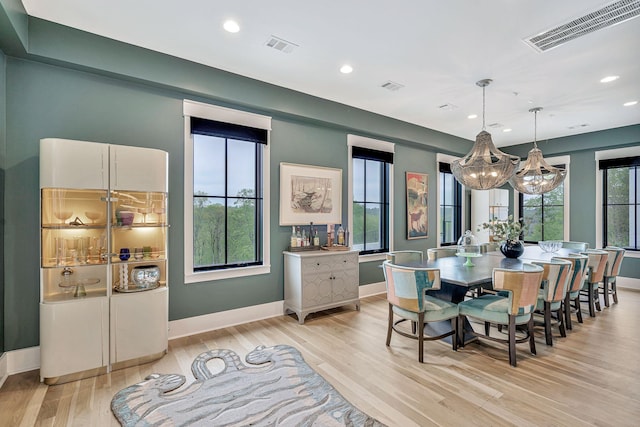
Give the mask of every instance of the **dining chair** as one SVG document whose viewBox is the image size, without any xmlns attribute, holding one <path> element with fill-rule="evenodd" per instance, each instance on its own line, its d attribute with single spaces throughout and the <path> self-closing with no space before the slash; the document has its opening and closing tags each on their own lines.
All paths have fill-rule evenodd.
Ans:
<svg viewBox="0 0 640 427">
<path fill-rule="evenodd" d="M 452 350 L 457 351 L 457 328 L 458 308 L 457 304 L 427 295 L 426 291 L 440 289 L 440 269 L 430 268 L 408 267 L 393 264 L 388 261 L 383 261 L 383 269 L 386 283 L 388 306 L 389 306 L 386 345 L 390 346 L 392 331 L 406 337 L 418 340 L 418 359 L 421 364 L 424 360 L 424 341 L 440 339 L 452 335 Z M 437 322 L 451 320 L 451 330 L 437 336 L 426 336 L 424 332 L 425 323 Z M 408 320 L 417 323 L 418 327 L 410 333 L 399 328 L 399 324 Z M 394 315 L 400 318 L 394 321 Z"/>
<path fill-rule="evenodd" d="M 608 259 L 608 252 L 601 250 L 591 249 L 579 253 L 588 256 L 588 270 L 586 279 L 581 293 L 587 296 L 587 301 L 589 308 L 589 313 L 590 317 L 595 317 L 596 308 L 599 312 L 601 310 L 599 298 L 599 284 L 603 282 L 605 269 Z"/>
<path fill-rule="evenodd" d="M 589 248 L 589 244 L 585 242 L 569 241 L 562 241 L 562 248 L 573 249 L 580 251 L 585 251 Z"/>
<path fill-rule="evenodd" d="M 435 260 L 439 258 L 456 256 L 457 250 L 457 246 L 453 246 L 449 247 L 431 248 L 427 249 L 427 254 L 428 260 Z"/>
<path fill-rule="evenodd" d="M 543 323 L 544 327 L 546 344 L 552 347 L 553 343 L 552 330 L 552 319 L 551 314 L 555 313 L 557 317 L 557 322 L 561 336 L 566 337 L 564 318 L 562 311 L 562 302 L 565 300 L 571 271 L 572 263 L 559 259 L 553 259 L 549 261 L 534 261 L 533 264 L 541 266 L 543 270 L 542 280 L 536 305 L 535 312 L 543 315 L 544 319 Z"/>
<path fill-rule="evenodd" d="M 393 264 L 404 264 L 410 262 L 423 262 L 423 252 L 416 250 L 400 250 L 398 251 L 391 251 L 386 254 L 386 260 L 390 261 Z"/>
<path fill-rule="evenodd" d="M 484 321 L 484 335 L 474 331 L 479 338 L 506 343 L 509 349 L 509 361 L 512 366 L 516 367 L 516 343 L 529 342 L 531 354 L 536 354 L 534 335 L 533 314 L 537 299 L 543 272 L 543 268 L 537 265 L 524 263 L 521 270 L 514 270 L 494 267 L 492 275 L 493 288 L 497 291 L 508 291 L 493 295 L 488 294 L 458 303 L 459 315 L 459 326 L 465 321 L 465 317 L 471 317 Z M 508 329 L 507 339 L 490 336 L 490 324 L 507 325 Z M 525 336 L 521 338 L 516 338 L 516 325 L 527 325 L 527 330 Z M 464 328 L 459 328 L 460 342 L 464 344 Z"/>
<path fill-rule="evenodd" d="M 587 272 L 588 260 L 588 256 L 579 254 L 570 254 L 565 257 L 553 257 L 552 260 L 559 259 L 567 261 L 572 264 L 571 275 L 569 279 L 569 284 L 565 299 L 562 305 L 565 317 L 565 328 L 571 330 L 572 328 L 571 309 L 571 302 L 574 302 L 574 310 L 579 323 L 583 323 L 580 301 L 580 290 L 583 288 Z"/>
<path fill-rule="evenodd" d="M 485 253 L 494 251 L 498 251 L 500 247 L 500 243 L 498 242 L 486 242 L 480 244 L 480 249 L 481 253 Z"/>
<path fill-rule="evenodd" d="M 618 303 L 616 279 L 619 274 L 623 258 L 625 253 L 625 249 L 612 246 L 608 246 L 602 249 L 609 253 L 607 265 L 606 264 L 603 280 L 603 290 L 602 290 L 604 302 L 606 307 L 610 307 L 609 294 L 611 293 L 614 303 Z"/>
</svg>

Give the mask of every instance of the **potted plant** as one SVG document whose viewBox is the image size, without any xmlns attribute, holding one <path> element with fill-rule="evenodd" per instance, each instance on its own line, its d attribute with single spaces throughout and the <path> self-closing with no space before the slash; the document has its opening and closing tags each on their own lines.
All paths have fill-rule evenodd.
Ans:
<svg viewBox="0 0 640 427">
<path fill-rule="evenodd" d="M 478 227 L 477 231 L 485 230 L 489 230 L 493 237 L 501 242 L 500 250 L 507 258 L 518 258 L 524 251 L 524 245 L 520 240 L 520 236 L 522 232 L 522 219 L 518 220 L 514 219 L 513 215 L 509 215 L 506 220 L 501 220 L 494 218 L 488 222 L 483 223 Z"/>
</svg>

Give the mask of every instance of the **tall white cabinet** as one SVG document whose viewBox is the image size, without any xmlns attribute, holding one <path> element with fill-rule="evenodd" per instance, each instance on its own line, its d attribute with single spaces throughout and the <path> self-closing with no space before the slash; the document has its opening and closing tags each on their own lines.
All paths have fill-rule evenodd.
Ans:
<svg viewBox="0 0 640 427">
<path fill-rule="evenodd" d="M 492 189 L 490 190 L 472 190 L 471 195 L 471 229 L 480 243 L 484 243 L 492 241 L 492 237 L 488 230 L 476 231 L 480 225 L 493 219 L 506 220 L 508 216 L 509 208 L 509 190 L 503 189 Z"/>
<path fill-rule="evenodd" d="M 167 352 L 168 338 L 167 229 L 168 154 L 160 150 L 60 139 L 42 139 L 40 143 L 41 237 L 40 347 L 41 355 L 41 380 L 51 385 L 102 373 L 161 357 Z M 140 280 L 140 274 L 149 279 L 145 281 Z"/>
</svg>

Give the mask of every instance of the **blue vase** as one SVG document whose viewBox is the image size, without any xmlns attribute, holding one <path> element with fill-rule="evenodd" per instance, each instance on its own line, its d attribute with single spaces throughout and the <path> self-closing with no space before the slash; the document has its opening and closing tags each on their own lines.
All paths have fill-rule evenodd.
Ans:
<svg viewBox="0 0 640 427">
<path fill-rule="evenodd" d="M 508 240 L 501 244 L 500 249 L 504 256 L 508 258 L 517 258 L 521 256 L 524 252 L 524 246 L 522 242 L 518 240 Z"/>
</svg>

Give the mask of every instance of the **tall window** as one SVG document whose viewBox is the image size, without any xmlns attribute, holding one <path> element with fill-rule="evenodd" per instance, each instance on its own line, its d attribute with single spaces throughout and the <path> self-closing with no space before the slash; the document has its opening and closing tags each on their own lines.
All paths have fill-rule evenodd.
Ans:
<svg viewBox="0 0 640 427">
<path fill-rule="evenodd" d="M 440 184 L 440 217 L 441 225 L 440 246 L 456 245 L 458 237 L 462 234 L 461 220 L 462 212 L 462 186 L 454 177 L 451 172 L 450 163 L 439 162 Z"/>
<path fill-rule="evenodd" d="M 185 212 L 185 275 L 188 282 L 251 274 L 247 269 L 265 266 L 265 240 L 267 240 L 265 213 L 267 209 L 264 191 L 266 187 L 264 170 L 268 149 L 268 129 L 264 127 L 253 127 L 253 120 L 240 120 L 240 124 L 232 122 L 238 119 L 233 114 L 242 116 L 247 113 L 194 103 L 198 108 L 185 101 L 186 126 L 188 131 L 185 153 L 185 182 Z M 215 272 L 235 270 L 235 274 L 224 274 L 216 276 Z M 204 110 L 206 118 L 196 116 Z M 257 125 L 263 125 L 259 119 Z"/>
<path fill-rule="evenodd" d="M 543 240 L 564 240 L 564 220 L 565 216 L 564 201 L 564 182 L 555 189 L 547 193 L 539 195 L 531 195 L 519 193 L 519 211 L 525 225 L 523 232 L 523 241 L 533 243 Z M 564 165 L 556 166 L 557 167 L 564 167 Z"/>
<path fill-rule="evenodd" d="M 639 207 L 638 173 L 640 169 L 640 156 L 605 160 L 599 160 L 599 167 L 602 171 L 603 181 L 603 205 L 602 209 L 603 215 L 603 245 L 619 246 L 631 250 L 639 250 L 638 229 L 640 224 Z"/>
</svg>

